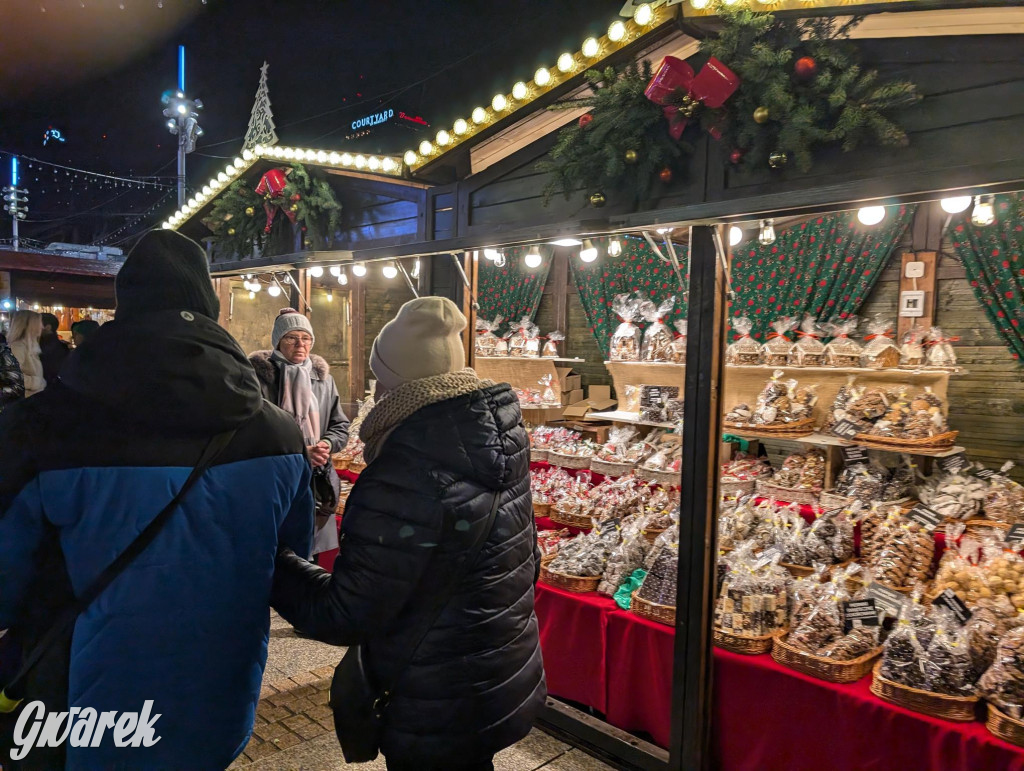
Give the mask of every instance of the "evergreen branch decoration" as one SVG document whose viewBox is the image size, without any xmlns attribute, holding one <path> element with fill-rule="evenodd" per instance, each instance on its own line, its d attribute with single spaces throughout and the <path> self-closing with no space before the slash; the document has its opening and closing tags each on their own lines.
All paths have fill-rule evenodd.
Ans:
<svg viewBox="0 0 1024 771">
<path fill-rule="evenodd" d="M 276 216 L 270 234 L 265 232 L 266 216 L 264 208 L 265 198 L 255 192 L 255 186 L 251 180 L 238 179 L 214 201 L 210 214 L 203 221 L 214 235 L 214 241 L 219 247 L 238 255 L 249 254 L 253 249 L 264 250 L 270 242 L 286 244 L 291 242 L 289 218 L 281 213 Z M 287 168 L 287 181 L 280 196 L 270 200 L 271 204 L 292 208 L 296 224 L 301 227 L 312 246 L 321 247 L 340 222 L 341 206 L 332 189 L 324 180 L 313 178 L 302 164 L 290 164 Z"/>
<path fill-rule="evenodd" d="M 549 159 L 538 164 L 538 169 L 553 176 L 544 189 L 545 203 L 559 192 L 567 199 L 581 192 L 588 195 L 609 190 L 626 193 L 637 202 L 646 198 L 661 169 L 683 170 L 680 162 L 693 151 L 685 142 L 677 142 L 669 136 L 667 122 L 660 107 L 646 98 L 644 91 L 652 75 L 651 62 L 631 63 L 620 72 L 610 66 L 602 71 L 592 70 L 585 74 L 593 95 L 559 103 L 551 109 L 591 108 L 589 125 L 573 124 L 561 129 Z"/>
<path fill-rule="evenodd" d="M 866 144 L 897 146 L 908 144 L 905 130 L 889 116 L 894 110 L 913 104 L 921 98 L 910 81 L 882 81 L 876 71 L 862 67 L 858 46 L 849 40 L 849 32 L 863 20 L 857 17 L 841 22 L 829 17 L 798 20 L 778 20 L 771 14 L 722 6 L 718 9 L 725 26 L 719 35 L 702 41 L 701 53 L 717 57 L 739 75 L 743 84 L 721 112 L 704 115 L 705 123 L 716 121 L 729 148 L 740 151 L 744 164 L 761 169 L 774 157 L 781 166 L 791 157 L 802 172 L 812 168 L 814 148 L 835 143 L 848 152 Z M 760 123 L 754 117 L 759 108 L 767 109 L 767 119 Z"/>
</svg>

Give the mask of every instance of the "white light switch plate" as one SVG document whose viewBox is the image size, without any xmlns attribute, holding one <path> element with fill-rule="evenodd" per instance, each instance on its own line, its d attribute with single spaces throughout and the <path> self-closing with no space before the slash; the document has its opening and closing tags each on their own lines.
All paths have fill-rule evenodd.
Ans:
<svg viewBox="0 0 1024 771">
<path fill-rule="evenodd" d="M 900 293 L 899 315 L 902 317 L 922 317 L 924 313 L 925 291 L 913 290 L 911 291 L 905 291 Z"/>
<path fill-rule="evenodd" d="M 910 278 L 920 278 L 924 276 L 925 272 L 925 263 L 921 261 L 914 261 L 912 262 L 908 262 L 905 267 L 905 277 Z"/>
</svg>

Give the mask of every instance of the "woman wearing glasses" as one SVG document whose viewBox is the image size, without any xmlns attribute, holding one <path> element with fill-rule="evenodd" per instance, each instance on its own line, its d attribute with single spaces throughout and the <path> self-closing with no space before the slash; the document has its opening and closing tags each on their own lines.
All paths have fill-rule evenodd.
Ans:
<svg viewBox="0 0 1024 771">
<path fill-rule="evenodd" d="M 310 352 L 316 340 L 311 324 L 306 316 L 291 308 L 281 310 L 275 321 L 272 334 L 273 351 L 257 351 L 249 357 L 259 379 L 265 398 L 292 416 L 303 434 L 309 460 L 313 468 L 313 489 L 316 500 L 316 525 L 312 554 L 316 554 L 338 548 L 338 537 L 333 514 L 338 502 L 339 483 L 330 460 L 331 454 L 340 451 L 347 443 L 349 422 L 341 409 L 338 390 L 327 363 L 322 357 Z"/>
</svg>

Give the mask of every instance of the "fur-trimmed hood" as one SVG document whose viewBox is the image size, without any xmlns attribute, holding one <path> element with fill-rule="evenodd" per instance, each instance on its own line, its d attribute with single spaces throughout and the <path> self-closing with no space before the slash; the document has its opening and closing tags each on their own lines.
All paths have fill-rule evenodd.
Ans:
<svg viewBox="0 0 1024 771">
<path fill-rule="evenodd" d="M 277 382 L 277 366 L 271 359 L 273 350 L 262 350 L 251 353 L 248 358 L 260 380 L 270 386 L 275 386 Z M 316 354 L 310 353 L 309 357 L 311 361 L 313 374 L 316 380 L 326 380 L 330 372 L 329 366 L 324 358 Z"/>
</svg>

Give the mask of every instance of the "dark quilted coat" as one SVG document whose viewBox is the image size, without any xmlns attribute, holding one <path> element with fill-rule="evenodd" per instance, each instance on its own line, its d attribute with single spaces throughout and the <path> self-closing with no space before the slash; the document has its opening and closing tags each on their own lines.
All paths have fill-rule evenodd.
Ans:
<svg viewBox="0 0 1024 771">
<path fill-rule="evenodd" d="M 534 584 L 540 568 L 530 494 L 528 438 L 522 426 L 518 401 L 508 385 L 501 384 L 422 408 L 395 429 L 385 441 L 380 456 L 363 471 L 349 498 L 343 519 L 341 546 L 332 575 L 286 553 L 279 556 L 272 603 L 296 627 L 322 640 L 346 645 L 362 643 L 377 682 L 391 680 L 390 664 L 405 647 L 456 556 L 466 550 L 485 524 L 496 491 L 500 494 L 500 509 L 476 564 L 468 571 L 397 685 L 388 713 L 382 752 L 391 760 L 462 762 L 488 756 L 526 736 L 546 695 L 534 602 Z"/>
</svg>

